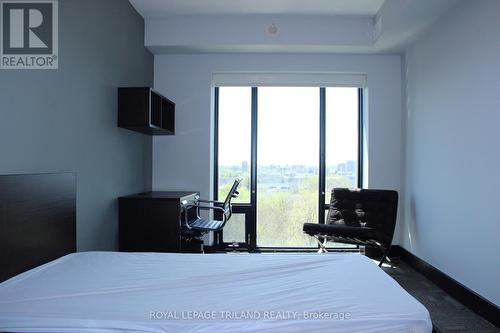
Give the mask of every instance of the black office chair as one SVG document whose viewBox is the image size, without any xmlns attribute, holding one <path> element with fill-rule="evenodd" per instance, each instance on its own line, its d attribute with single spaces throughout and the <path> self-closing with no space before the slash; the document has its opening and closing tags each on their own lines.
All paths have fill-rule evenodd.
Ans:
<svg viewBox="0 0 500 333">
<path fill-rule="evenodd" d="M 222 202 L 207 200 L 197 200 L 197 204 L 185 207 L 186 210 L 192 209 L 196 209 L 196 218 L 189 220 L 188 216 L 191 214 L 184 214 L 185 219 L 181 233 L 183 237 L 187 239 L 194 238 L 199 238 L 204 234 L 211 231 L 219 231 L 224 228 L 225 225 L 232 216 L 232 208 L 231 199 L 238 197 L 239 193 L 237 190 L 242 179 L 236 179 L 233 184 L 225 200 Z M 200 210 L 210 210 L 214 211 L 214 219 L 204 218 L 200 217 Z"/>
<path fill-rule="evenodd" d="M 321 249 L 317 252 L 327 252 L 326 245 L 327 241 L 332 241 L 378 248 L 382 251 L 382 258 L 379 263 L 379 267 L 383 263 L 390 249 L 395 228 L 397 214 L 398 198 L 398 192 L 390 190 L 358 189 L 336 188 L 332 190 L 331 201 L 326 224 L 310 223 L 303 224 L 303 231 L 307 234 L 316 238 Z"/>
</svg>

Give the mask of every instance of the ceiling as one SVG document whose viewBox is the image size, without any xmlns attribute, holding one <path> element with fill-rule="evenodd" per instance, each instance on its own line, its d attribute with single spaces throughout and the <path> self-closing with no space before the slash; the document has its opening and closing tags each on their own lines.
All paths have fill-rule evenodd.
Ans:
<svg viewBox="0 0 500 333">
<path fill-rule="evenodd" d="M 145 46 L 155 54 L 242 53 L 305 53 L 309 54 L 332 53 L 341 53 L 364 54 L 369 53 L 392 54 L 403 54 L 412 42 L 427 31 L 440 16 L 458 3 L 466 0 L 128 0 L 145 20 Z"/>
<path fill-rule="evenodd" d="M 158 18 L 172 16 L 184 15 L 188 16 L 195 15 L 296 15 L 319 15 L 352 16 L 373 16 L 377 13 L 384 1 L 385 0 L 129 0 L 132 4 L 141 15 L 145 18 Z"/>
</svg>

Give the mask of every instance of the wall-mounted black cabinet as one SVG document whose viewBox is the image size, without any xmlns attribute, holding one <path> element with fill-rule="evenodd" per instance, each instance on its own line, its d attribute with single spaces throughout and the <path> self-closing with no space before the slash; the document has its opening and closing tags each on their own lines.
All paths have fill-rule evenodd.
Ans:
<svg viewBox="0 0 500 333">
<path fill-rule="evenodd" d="M 124 128 L 135 131 L 151 135 L 174 135 L 175 131 L 175 104 L 171 101 L 149 87 L 124 87 L 118 89 L 118 127 Z"/>
</svg>

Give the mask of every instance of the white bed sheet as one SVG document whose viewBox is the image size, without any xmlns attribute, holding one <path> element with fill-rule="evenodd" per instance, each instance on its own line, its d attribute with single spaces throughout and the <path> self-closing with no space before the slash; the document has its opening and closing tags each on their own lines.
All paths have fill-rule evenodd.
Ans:
<svg viewBox="0 0 500 333">
<path fill-rule="evenodd" d="M 355 254 L 170 254 L 151 253 L 85 252 L 69 255 L 21 274 L 0 284 L 0 331 L 19 332 L 162 332 L 181 333 L 202 332 L 207 333 L 382 332 L 429 333 L 433 329 L 428 311 L 391 278 L 366 257 Z"/>
</svg>

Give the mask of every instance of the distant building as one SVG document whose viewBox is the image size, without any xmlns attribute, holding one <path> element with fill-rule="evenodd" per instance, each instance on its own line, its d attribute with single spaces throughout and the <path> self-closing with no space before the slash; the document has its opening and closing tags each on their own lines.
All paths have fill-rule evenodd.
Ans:
<svg viewBox="0 0 500 333">
<path fill-rule="evenodd" d="M 336 170 L 337 174 L 342 175 L 351 175 L 355 173 L 356 169 L 356 161 L 350 160 L 349 160 L 344 163 L 341 163 L 337 165 L 337 169 Z"/>
</svg>

